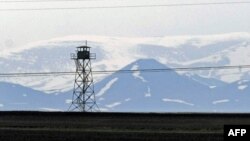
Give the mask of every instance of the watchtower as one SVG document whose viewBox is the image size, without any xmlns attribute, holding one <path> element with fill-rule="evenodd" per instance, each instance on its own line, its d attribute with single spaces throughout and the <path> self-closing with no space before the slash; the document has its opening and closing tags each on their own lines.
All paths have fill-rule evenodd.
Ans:
<svg viewBox="0 0 250 141">
<path fill-rule="evenodd" d="M 72 98 L 72 102 L 69 108 L 70 111 L 77 111 L 88 112 L 95 111 L 99 110 L 97 104 L 96 104 L 94 88 L 93 78 L 91 64 L 91 60 L 96 58 L 96 54 L 94 53 L 90 53 L 90 47 L 86 45 L 87 46 L 81 46 L 77 47 L 76 52 L 71 54 L 71 59 L 75 60 L 76 70 L 74 86 L 73 94 Z"/>
</svg>

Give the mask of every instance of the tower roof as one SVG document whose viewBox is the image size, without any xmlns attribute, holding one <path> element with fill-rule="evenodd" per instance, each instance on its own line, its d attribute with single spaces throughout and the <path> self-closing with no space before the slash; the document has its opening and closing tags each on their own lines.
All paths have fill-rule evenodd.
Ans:
<svg viewBox="0 0 250 141">
<path fill-rule="evenodd" d="M 80 47 L 75 47 L 78 48 L 92 48 L 88 46 L 78 46 Z"/>
</svg>

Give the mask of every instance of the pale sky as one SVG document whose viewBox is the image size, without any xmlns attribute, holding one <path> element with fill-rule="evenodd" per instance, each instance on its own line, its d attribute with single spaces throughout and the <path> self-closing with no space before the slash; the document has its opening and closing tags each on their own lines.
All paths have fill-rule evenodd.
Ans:
<svg viewBox="0 0 250 141">
<path fill-rule="evenodd" d="M 173 36 L 176 35 L 201 35 L 216 34 L 236 32 L 250 32 L 250 4 L 238 4 L 236 5 L 220 5 L 198 6 L 174 7 L 133 8 L 105 9 L 66 10 L 32 11 L 0 11 L 0 49 L 10 47 L 22 46 L 31 42 L 65 36 L 72 35 L 91 35 L 114 36 L 137 37 Z M 47 2 L 25 3 L 4 3 L 0 2 L 0 9 L 8 9 L 12 8 L 16 9 L 31 8 L 62 7 L 84 7 L 111 6 L 134 5 L 139 5 L 189 3 L 223 2 L 224 1 L 223 0 L 97 0 L 81 2 L 77 1 L 71 2 Z M 229 0 L 231 1 L 238 1 L 236 0 Z M 228 0 L 224 0 L 226 3 Z"/>
</svg>

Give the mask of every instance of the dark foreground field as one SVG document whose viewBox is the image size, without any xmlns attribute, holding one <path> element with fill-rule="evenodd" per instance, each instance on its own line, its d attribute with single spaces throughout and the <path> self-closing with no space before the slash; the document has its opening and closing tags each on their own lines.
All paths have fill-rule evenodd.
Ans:
<svg viewBox="0 0 250 141">
<path fill-rule="evenodd" d="M 185 114 L 171 114 L 133 113 L 91 113 L 47 112 L 0 112 L 0 141 L 12 141 L 16 140 L 23 141 L 70 141 L 74 140 L 91 141 L 96 140 L 105 141 L 128 140 L 158 141 L 163 140 L 181 141 L 186 140 L 199 140 L 210 141 L 223 140 L 223 124 L 250 124 L 250 114 L 193 114 L 189 113 Z"/>
</svg>

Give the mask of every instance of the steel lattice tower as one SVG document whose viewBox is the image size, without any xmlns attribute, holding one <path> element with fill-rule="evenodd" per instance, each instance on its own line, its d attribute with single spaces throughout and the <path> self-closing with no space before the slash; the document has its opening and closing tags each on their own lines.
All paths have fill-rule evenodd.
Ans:
<svg viewBox="0 0 250 141">
<path fill-rule="evenodd" d="M 91 59 L 95 59 L 96 57 L 95 53 L 90 53 L 90 47 L 87 46 L 83 46 L 77 47 L 76 53 L 71 54 L 71 59 L 75 60 L 76 70 L 74 86 L 73 94 L 72 98 L 72 102 L 69 108 L 70 111 L 76 111 L 87 112 L 98 111 L 99 109 L 96 103 L 95 96 L 93 78 L 91 64 Z"/>
</svg>

